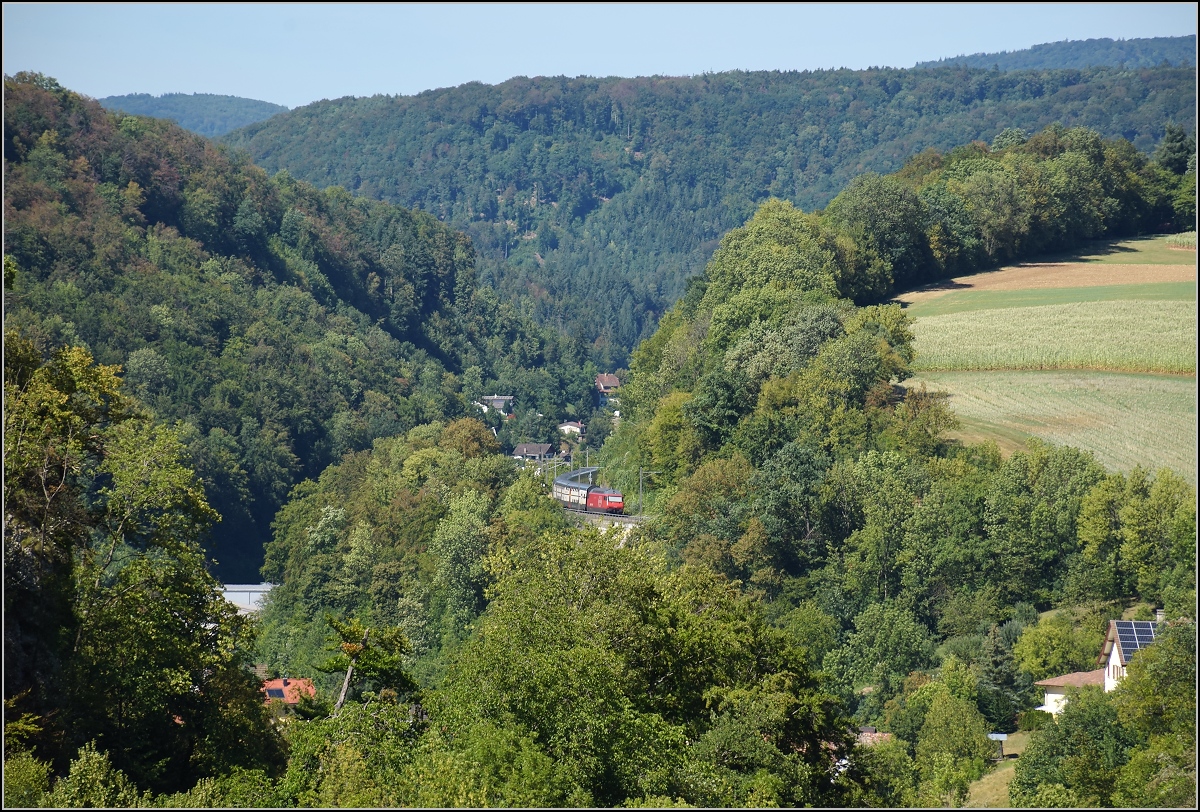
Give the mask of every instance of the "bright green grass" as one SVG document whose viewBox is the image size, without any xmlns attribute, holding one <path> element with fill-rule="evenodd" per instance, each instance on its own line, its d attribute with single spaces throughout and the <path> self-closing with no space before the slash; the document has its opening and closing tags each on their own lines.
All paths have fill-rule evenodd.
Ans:
<svg viewBox="0 0 1200 812">
<path fill-rule="evenodd" d="M 1029 372 L 925 372 L 904 385 L 911 387 L 924 382 L 930 389 L 950 392 L 950 405 L 963 424 L 957 436 L 970 443 L 993 439 L 1007 452 L 1019 447 L 1029 437 L 1088 450 L 1109 470 L 1128 471 L 1138 464 L 1147 469 L 1172 468 L 1195 486 L 1197 479 L 1196 379 L 1190 377 L 1071 371 Z"/>
<path fill-rule="evenodd" d="M 1194 373 L 1196 368 L 1196 301 L 1098 301 L 960 312 L 919 318 L 912 327 L 917 353 L 914 370 L 1001 370 L 1082 369 L 1140 372 Z"/>
<path fill-rule="evenodd" d="M 1083 302 L 1133 300 L 1196 301 L 1197 290 L 1195 282 L 1165 282 L 1122 285 L 1014 290 L 969 290 L 952 292 L 911 305 L 904 310 L 906 314 L 915 318 L 960 312 Z"/>
<path fill-rule="evenodd" d="M 1095 262 L 1105 264 L 1143 264 L 1196 265 L 1196 256 L 1187 252 L 1172 248 L 1170 242 L 1172 234 L 1115 241 L 1096 241 L 1075 252 L 1041 258 L 1037 261 L 1072 262 Z"/>
</svg>

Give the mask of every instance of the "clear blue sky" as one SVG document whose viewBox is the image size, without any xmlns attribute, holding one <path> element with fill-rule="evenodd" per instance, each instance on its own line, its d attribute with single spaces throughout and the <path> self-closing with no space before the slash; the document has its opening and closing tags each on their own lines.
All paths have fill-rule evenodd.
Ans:
<svg viewBox="0 0 1200 812">
<path fill-rule="evenodd" d="M 129 93 L 206 92 L 261 99 L 293 107 L 324 98 L 410 93 L 477 80 L 492 84 L 519 75 L 682 75 L 733 69 L 807 69 L 880 66 L 910 67 L 917 62 L 971 53 L 1013 50 L 1065 39 L 1177 36 L 1197 33 L 1196 6 L 1190 3 L 982 4 L 543 5 L 107 4 L 3 4 L 3 71 L 9 75 L 25 69 L 53 76 L 68 88 L 96 97 Z"/>
</svg>

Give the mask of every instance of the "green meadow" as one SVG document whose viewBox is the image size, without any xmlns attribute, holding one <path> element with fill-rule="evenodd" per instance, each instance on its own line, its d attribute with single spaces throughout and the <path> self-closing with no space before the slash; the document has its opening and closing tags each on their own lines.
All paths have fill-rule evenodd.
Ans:
<svg viewBox="0 0 1200 812">
<path fill-rule="evenodd" d="M 1107 264 L 1154 264 L 1175 265 L 1196 263 L 1196 255 L 1174 246 L 1180 242 L 1179 235 L 1156 235 L 1116 241 L 1097 241 L 1083 250 L 1042 258 L 1046 262 L 1083 262 Z M 1191 243 L 1194 249 L 1194 235 Z"/>
</svg>

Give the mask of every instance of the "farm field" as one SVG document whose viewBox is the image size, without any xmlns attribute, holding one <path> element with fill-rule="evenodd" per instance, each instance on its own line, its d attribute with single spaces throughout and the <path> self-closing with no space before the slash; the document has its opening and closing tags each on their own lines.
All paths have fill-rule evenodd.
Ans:
<svg viewBox="0 0 1200 812">
<path fill-rule="evenodd" d="M 1195 373 L 1197 303 L 1193 301 L 1088 301 L 1063 304 L 964 311 L 943 315 L 919 317 L 913 327 L 918 353 L 913 366 L 914 370 L 994 370 L 1085 369 L 1138 372 Z"/>
<path fill-rule="evenodd" d="M 904 384 L 911 387 L 924 382 L 929 389 L 950 392 L 950 404 L 962 424 L 955 436 L 965 442 L 995 441 L 1006 454 L 1018 449 L 1031 437 L 1090 450 L 1109 470 L 1127 471 L 1138 465 L 1151 469 L 1170 467 L 1194 485 L 1197 479 L 1196 381 L 1191 377 L 1069 371 L 1017 372 L 980 371 L 924 373 Z"/>
<path fill-rule="evenodd" d="M 1187 301 L 1196 299 L 1196 283 L 1188 281 L 1154 282 L 1140 284 L 1100 285 L 1085 287 L 1043 288 L 1010 290 L 980 290 L 956 291 L 906 307 L 906 313 L 913 317 L 927 317 L 968 311 L 1039 306 L 1083 302 L 1132 301 Z"/>
<path fill-rule="evenodd" d="M 995 441 L 1006 454 L 1023 447 L 1030 437 L 1090 450 L 1107 468 L 1125 472 L 1137 465 L 1152 469 L 1170 466 L 1193 484 L 1197 482 L 1196 381 L 1196 253 L 1167 248 L 1165 236 L 1112 243 L 1051 261 L 1024 263 L 911 291 L 898 297 L 914 320 L 917 356 L 911 385 L 950 392 L 950 402 L 962 425 L 955 436 L 966 442 Z"/>
</svg>

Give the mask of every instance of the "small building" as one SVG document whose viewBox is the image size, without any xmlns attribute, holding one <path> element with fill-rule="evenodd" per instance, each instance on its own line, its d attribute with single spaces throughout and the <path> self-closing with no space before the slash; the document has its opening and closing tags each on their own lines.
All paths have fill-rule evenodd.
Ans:
<svg viewBox="0 0 1200 812">
<path fill-rule="evenodd" d="M 620 382 L 615 374 L 607 373 L 597 374 L 595 382 L 599 395 L 600 404 L 605 405 L 611 402 L 617 403 L 616 393 L 620 386 Z"/>
<path fill-rule="evenodd" d="M 490 396 L 483 396 L 478 403 L 485 413 L 490 409 L 494 409 L 502 414 L 510 414 L 512 409 L 513 396 L 488 395 Z"/>
<path fill-rule="evenodd" d="M 1103 685 L 1105 681 L 1105 669 L 1100 669 L 1093 671 L 1072 673 L 1035 682 L 1034 685 L 1044 689 L 1044 702 L 1035 709 L 1044 711 L 1056 716 L 1062 712 L 1067 700 L 1067 690 L 1073 688 L 1080 688 L 1090 685 Z"/>
<path fill-rule="evenodd" d="M 558 429 L 560 433 L 567 434 L 581 435 L 583 432 L 583 428 L 582 424 L 576 421 L 568 421 L 558 425 Z"/>
<path fill-rule="evenodd" d="M 513 457 L 519 460 L 540 462 L 552 456 L 551 450 L 552 448 L 551 444 L 527 443 L 517 444 L 514 450 Z"/>
<path fill-rule="evenodd" d="M 1142 621 L 1110 620 L 1102 650 L 1096 662 L 1103 666 L 1103 681 L 1105 693 L 1114 690 L 1125 675 L 1129 660 L 1140 650 L 1153 642 L 1160 628 L 1164 624 L 1160 621 Z"/>
<path fill-rule="evenodd" d="M 262 690 L 265 695 L 265 703 L 280 702 L 291 708 L 298 704 L 303 696 L 315 699 L 316 691 L 311 679 L 298 679 L 280 678 L 263 681 Z"/>
</svg>

